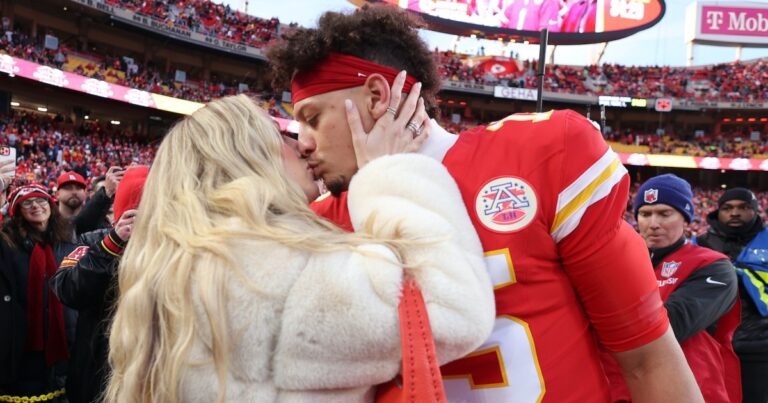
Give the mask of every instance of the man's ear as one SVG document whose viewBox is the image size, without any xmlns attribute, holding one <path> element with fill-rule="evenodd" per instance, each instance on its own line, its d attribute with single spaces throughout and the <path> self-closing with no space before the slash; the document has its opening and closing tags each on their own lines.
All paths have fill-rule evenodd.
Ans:
<svg viewBox="0 0 768 403">
<path fill-rule="evenodd" d="M 367 108 L 369 113 L 374 120 L 378 120 L 380 118 L 387 112 L 391 99 L 391 90 L 389 82 L 381 74 L 375 73 L 369 76 L 363 86 L 364 95 L 366 99 L 365 107 Z"/>
</svg>

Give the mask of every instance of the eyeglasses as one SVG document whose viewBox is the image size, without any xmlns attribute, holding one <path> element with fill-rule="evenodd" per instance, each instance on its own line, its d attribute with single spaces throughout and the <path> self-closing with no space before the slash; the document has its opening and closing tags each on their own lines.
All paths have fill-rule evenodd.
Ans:
<svg viewBox="0 0 768 403">
<path fill-rule="evenodd" d="M 32 204 L 36 204 L 39 206 L 44 206 L 48 204 L 48 200 L 43 198 L 33 198 L 22 201 L 20 204 L 21 208 L 29 209 L 34 205 Z"/>
</svg>

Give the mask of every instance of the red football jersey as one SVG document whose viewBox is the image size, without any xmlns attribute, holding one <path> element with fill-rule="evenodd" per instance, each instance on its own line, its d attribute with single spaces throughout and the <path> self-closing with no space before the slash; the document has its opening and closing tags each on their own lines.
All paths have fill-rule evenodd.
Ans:
<svg viewBox="0 0 768 403">
<path fill-rule="evenodd" d="M 611 351 L 624 351 L 641 346 L 661 336 L 670 325 L 660 300 L 644 241 L 621 219 L 628 199 L 628 178 L 625 169 L 590 121 L 572 111 L 553 111 L 545 113 L 512 115 L 498 122 L 463 133 L 445 155 L 443 162 L 458 184 L 485 251 L 487 265 L 495 287 L 497 322 L 491 338 L 475 352 L 442 368 L 448 400 L 459 402 L 605 402 L 609 400 L 609 389 L 598 355 L 598 341 Z M 343 197 L 323 199 L 313 206 L 316 211 L 338 223 L 350 225 Z"/>
</svg>

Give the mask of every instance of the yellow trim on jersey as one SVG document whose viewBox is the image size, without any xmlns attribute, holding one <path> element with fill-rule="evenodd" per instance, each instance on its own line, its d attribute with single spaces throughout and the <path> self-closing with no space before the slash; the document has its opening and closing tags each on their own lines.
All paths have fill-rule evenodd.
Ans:
<svg viewBox="0 0 768 403">
<path fill-rule="evenodd" d="M 609 194 L 611 189 L 622 179 L 627 172 L 614 152 L 609 148 L 605 154 L 558 196 L 558 202 L 556 214 L 550 231 L 556 243 L 562 240 L 576 228 L 587 208 Z"/>
<path fill-rule="evenodd" d="M 558 212 L 552 226 L 552 233 L 579 208 L 589 199 L 595 190 L 613 174 L 620 165 L 620 160 L 615 160 L 602 172 L 568 204 Z"/>
<path fill-rule="evenodd" d="M 524 122 L 529 121 L 535 123 L 549 120 L 554 112 L 554 110 L 551 110 L 547 112 L 535 113 L 523 113 L 513 114 L 506 117 L 498 121 L 492 123 L 487 126 L 485 130 L 491 131 L 495 131 L 502 127 L 506 121 L 513 121 Z"/>
<path fill-rule="evenodd" d="M 523 327 L 526 333 L 534 362 L 539 380 L 541 388 L 541 393 L 535 403 L 540 403 L 543 399 L 546 393 L 546 386 L 539 361 L 536 348 L 530 328 L 527 322 L 519 318 L 509 315 L 500 315 L 497 317 L 505 317 L 517 323 Z"/>
<path fill-rule="evenodd" d="M 330 192 L 326 192 L 316 198 L 313 202 L 319 202 L 331 196 L 331 194 Z"/>
<path fill-rule="evenodd" d="M 499 345 L 486 349 L 473 352 L 463 357 L 463 358 L 467 358 L 493 354 L 495 355 L 499 364 L 498 370 L 501 372 L 499 374 L 503 380 L 499 383 L 478 384 L 475 382 L 474 375 L 470 373 L 459 375 L 445 375 L 441 377 L 444 379 L 466 379 L 470 385 L 470 389 L 477 389 L 496 388 L 509 386 L 509 381 L 507 375 L 505 366 Z"/>
<path fill-rule="evenodd" d="M 500 255 L 504 255 L 507 264 L 507 268 L 509 273 L 510 281 L 498 284 L 494 284 L 494 291 L 504 287 L 517 283 L 516 275 L 509 248 L 504 248 L 485 252 L 484 253 L 484 257 L 495 256 Z"/>
</svg>

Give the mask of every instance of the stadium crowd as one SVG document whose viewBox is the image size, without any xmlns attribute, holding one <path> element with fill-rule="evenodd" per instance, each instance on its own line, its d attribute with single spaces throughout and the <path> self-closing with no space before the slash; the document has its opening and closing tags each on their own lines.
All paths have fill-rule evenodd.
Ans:
<svg viewBox="0 0 768 403">
<path fill-rule="evenodd" d="M 768 145 L 763 139 L 767 136 L 761 132 L 760 139 L 752 140 L 749 133 L 738 131 L 723 132 L 717 135 L 706 135 L 698 137 L 690 136 L 680 136 L 672 134 L 663 135 L 653 134 L 639 134 L 630 131 L 622 135 L 614 133 L 607 135 L 607 141 L 628 145 L 645 146 L 650 154 L 664 154 L 687 155 L 699 157 L 744 158 L 764 158 L 768 151 Z"/>
<path fill-rule="evenodd" d="M 49 49 L 44 46 L 41 38 L 33 38 L 18 31 L 7 31 L 0 39 L 0 51 L 4 53 L 40 64 L 54 67 L 80 75 L 94 78 L 129 87 L 182 99 L 199 102 L 207 102 L 216 98 L 243 93 L 253 96 L 261 96 L 258 90 L 262 85 L 252 81 L 225 80 L 217 78 L 214 73 L 209 81 L 198 77 L 186 77 L 182 80 L 177 80 L 175 68 L 163 71 L 151 62 L 145 62 L 131 57 L 110 55 L 105 52 L 100 54 L 75 52 L 62 45 L 57 49 Z M 272 115 L 286 117 L 285 112 L 273 110 Z"/>
<path fill-rule="evenodd" d="M 615 64 L 580 66 L 550 65 L 546 67 L 544 89 L 549 91 L 591 95 L 605 95 L 643 97 L 669 97 L 703 101 L 764 102 L 768 100 L 768 59 L 760 59 L 747 63 L 738 62 L 691 68 L 660 66 L 626 66 Z M 480 63 L 469 63 L 470 56 L 449 51 L 435 51 L 435 57 L 438 63 L 440 72 L 444 78 L 455 81 L 536 89 L 536 62 L 511 60 L 520 67 L 497 73 Z"/>
<path fill-rule="evenodd" d="M 613 64 L 582 66 L 547 65 L 544 88 L 549 91 L 591 95 L 606 95 L 644 97 L 669 97 L 703 101 L 768 102 L 768 60 L 761 59 L 748 63 L 719 64 L 694 68 L 624 66 Z M 151 64 L 128 58 L 103 54 L 90 54 L 85 56 L 100 62 L 82 64 L 68 63 L 68 55 L 72 51 L 62 46 L 58 49 L 44 48 L 42 38 L 31 38 L 20 32 L 8 30 L 0 40 L 0 49 L 11 55 L 42 64 L 67 69 L 72 72 L 156 93 L 195 101 L 206 102 L 218 97 L 249 91 L 254 83 L 218 80 L 176 80 L 174 69 L 163 73 Z M 448 80 L 536 89 L 536 62 L 524 61 L 510 61 L 521 66 L 515 71 L 501 76 L 480 64 L 468 63 L 468 55 L 436 50 L 435 54 L 441 75 Z M 152 12 L 174 24 L 172 16 L 185 15 L 186 11 L 179 13 L 172 10 L 200 10 L 206 17 L 185 18 L 184 20 L 201 21 L 216 20 L 215 29 L 239 33 L 239 25 L 231 20 L 242 21 L 243 15 L 233 11 L 227 6 L 217 5 L 208 1 L 194 1 L 173 3 L 157 2 L 142 2 L 123 0 L 121 6 L 132 7 L 141 12 Z M 270 40 L 265 38 L 262 45 Z M 246 26 L 256 23 L 250 21 Z"/>
<path fill-rule="evenodd" d="M 233 42 L 255 47 L 262 47 L 277 35 L 281 23 L 278 18 L 263 19 L 233 10 L 229 5 L 219 4 L 206 0 L 149 1 L 141 0 L 107 0 L 106 3 L 112 6 L 126 8 L 154 19 L 166 25 L 184 29 L 188 29 L 202 34 Z"/>
<path fill-rule="evenodd" d="M 139 140 L 135 134 L 128 130 L 96 121 L 84 121 L 78 125 L 68 122 L 61 116 L 52 117 L 40 114 L 18 112 L 11 115 L 0 116 L 0 132 L 4 134 L 0 139 L 0 146 L 7 146 L 16 148 L 17 161 L 16 180 L 20 183 L 40 183 L 53 190 L 57 179 L 63 172 L 74 171 L 86 178 L 102 177 L 112 165 L 125 166 L 133 164 L 147 164 L 152 161 L 157 145 L 145 140 Z"/>
<path fill-rule="evenodd" d="M 87 179 L 104 176 L 112 165 L 122 166 L 151 164 L 158 144 L 154 141 L 140 138 L 129 130 L 97 121 L 84 121 L 76 125 L 60 116 L 51 116 L 35 113 L 18 112 L 0 117 L 0 146 L 16 147 L 17 153 L 17 180 L 21 183 L 42 183 L 53 193 L 57 179 L 64 172 L 75 171 Z M 687 232 L 688 236 L 705 233 L 709 227 L 705 215 L 717 208 L 717 200 L 722 192 L 698 188 L 694 188 L 695 213 Z M 458 124 L 446 119 L 440 119 L 440 124 L 450 132 L 457 133 L 478 125 L 474 122 Z M 768 210 L 768 192 L 757 192 L 759 205 Z M 636 228 L 636 221 L 629 206 L 624 218 Z M 634 200 L 639 183 L 635 183 L 630 199 Z M 761 210 L 760 214 L 768 222 L 767 210 Z M 680 145 L 693 147 L 692 143 L 679 141 Z"/>
<path fill-rule="evenodd" d="M 709 230 L 710 224 L 707 219 L 708 214 L 718 209 L 718 199 L 723 195 L 724 191 L 703 189 L 699 187 L 693 187 L 693 194 L 694 210 L 691 222 L 686 229 L 685 234 L 689 238 L 704 234 Z M 630 200 L 624 219 L 636 229 L 638 228 L 637 221 L 632 210 L 631 200 L 635 200 L 638 190 L 643 183 L 638 182 L 634 182 L 630 194 Z M 754 192 L 758 203 L 759 209 L 758 213 L 765 222 L 768 222 L 768 192 Z"/>
</svg>

